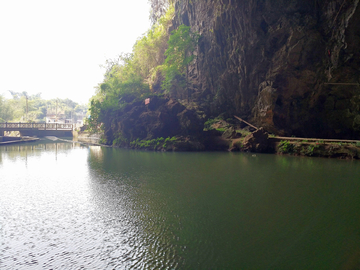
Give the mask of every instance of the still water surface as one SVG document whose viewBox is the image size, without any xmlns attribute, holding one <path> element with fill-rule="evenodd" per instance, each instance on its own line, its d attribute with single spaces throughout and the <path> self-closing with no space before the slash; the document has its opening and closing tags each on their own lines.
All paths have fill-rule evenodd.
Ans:
<svg viewBox="0 0 360 270">
<path fill-rule="evenodd" d="M 38 143 L 0 147 L 0 269 L 357 269 L 360 253 L 360 162 L 323 159 L 235 153 L 165 153 L 136 151 L 42 141 Z"/>
</svg>

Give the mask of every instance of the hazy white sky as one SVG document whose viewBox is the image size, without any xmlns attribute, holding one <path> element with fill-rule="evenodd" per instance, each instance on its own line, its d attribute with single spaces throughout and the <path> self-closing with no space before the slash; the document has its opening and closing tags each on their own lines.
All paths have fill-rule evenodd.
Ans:
<svg viewBox="0 0 360 270">
<path fill-rule="evenodd" d="M 94 87 L 103 80 L 104 69 L 98 66 L 104 64 L 106 59 L 114 58 L 122 52 L 131 52 L 132 47 L 137 39 L 150 28 L 149 15 L 150 7 L 147 0 L 0 0 L 0 94 L 5 94 L 10 90 L 18 92 L 26 91 L 30 94 L 42 93 L 42 97 L 46 99 L 57 98 L 68 98 L 79 103 L 87 103 L 90 97 L 95 93 Z"/>
</svg>

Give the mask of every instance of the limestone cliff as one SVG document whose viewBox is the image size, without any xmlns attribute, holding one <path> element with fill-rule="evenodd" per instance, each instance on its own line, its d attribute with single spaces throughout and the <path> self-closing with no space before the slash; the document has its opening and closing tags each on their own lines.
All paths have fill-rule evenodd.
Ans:
<svg viewBox="0 0 360 270">
<path fill-rule="evenodd" d="M 224 112 L 228 118 L 235 114 L 247 119 L 271 132 L 283 135 L 342 138 L 360 138 L 360 88 L 358 84 L 360 77 L 360 13 L 359 0 L 236 0 L 182 0 L 175 3 L 175 26 L 182 24 L 189 25 L 193 31 L 197 31 L 201 36 L 196 53 L 197 57 L 190 69 L 190 76 L 192 80 L 190 91 L 192 100 L 196 100 L 206 111 L 209 116 L 215 116 Z"/>
</svg>

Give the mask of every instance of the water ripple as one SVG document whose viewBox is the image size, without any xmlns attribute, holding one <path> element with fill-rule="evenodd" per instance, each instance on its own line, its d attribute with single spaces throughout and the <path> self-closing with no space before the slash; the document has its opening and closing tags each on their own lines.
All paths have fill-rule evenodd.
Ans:
<svg viewBox="0 0 360 270">
<path fill-rule="evenodd" d="M 132 152 L 113 149 L 91 148 L 53 144 L 41 148 L 17 148 L 0 151 L 0 269 L 181 269 L 267 269 L 267 265 L 274 263 L 274 269 L 316 269 L 320 267 L 303 267 L 307 264 L 311 265 L 310 259 L 328 261 L 334 265 L 343 259 L 340 255 L 334 256 L 335 251 L 345 257 L 344 251 L 360 249 L 358 235 L 360 220 L 353 221 L 358 205 L 360 168 L 352 164 L 349 173 L 337 164 L 326 161 L 302 164 L 306 168 L 301 172 L 292 159 L 281 159 L 280 167 L 276 166 L 277 159 L 259 155 L 256 160 L 243 155 L 204 154 L 207 162 L 202 162 L 197 154 L 176 154 Z M 331 255 L 326 258 L 305 251 L 310 243 L 320 250 L 326 250 Z M 313 181 L 312 166 L 317 169 L 321 166 L 325 166 L 317 181 Z M 341 181 L 332 178 L 335 170 L 341 171 Z M 341 220 L 334 219 L 334 212 L 341 213 Z M 328 215 L 323 216 L 327 209 L 331 209 Z M 303 232 L 300 237 L 293 232 Z M 256 164 L 262 159 L 261 168 Z M 329 233 L 321 229 L 325 226 Z M 321 182 L 326 173 L 325 182 Z"/>
</svg>

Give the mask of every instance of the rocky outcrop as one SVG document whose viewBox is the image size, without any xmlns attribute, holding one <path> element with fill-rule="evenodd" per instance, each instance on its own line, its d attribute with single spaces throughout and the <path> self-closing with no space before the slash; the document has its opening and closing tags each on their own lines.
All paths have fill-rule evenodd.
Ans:
<svg viewBox="0 0 360 270">
<path fill-rule="evenodd" d="M 267 131 L 282 135 L 292 135 L 308 137 L 339 138 L 358 138 L 360 134 L 360 88 L 357 84 L 360 77 L 360 11 L 359 0 L 327 0 L 323 1 L 313 0 L 281 0 L 277 1 L 263 0 L 236 1 L 230 0 L 184 0 L 175 2 L 175 25 L 190 25 L 192 30 L 202 35 L 196 53 L 196 60 L 189 69 L 190 86 L 188 92 L 191 98 L 203 107 L 209 117 L 223 113 L 227 118 L 235 114 L 250 120 L 258 126 L 263 126 Z"/>
<path fill-rule="evenodd" d="M 264 153 L 268 152 L 269 146 L 268 137 L 268 133 L 263 130 L 265 129 L 261 128 L 252 133 L 245 137 L 243 141 L 243 145 L 242 150 L 245 151 L 253 152 Z"/>
<path fill-rule="evenodd" d="M 150 99 L 150 103 L 146 106 L 143 101 L 135 102 L 128 104 L 123 108 L 111 113 L 114 116 L 107 118 L 113 122 L 104 125 L 109 128 L 104 133 L 108 143 L 115 142 L 115 144 L 128 143 L 135 140 L 149 140 L 162 137 L 165 138 L 175 136 L 193 136 L 198 137 L 198 134 L 202 132 L 203 128 L 202 120 L 199 118 L 195 111 L 187 109 L 176 100 L 167 98 L 154 96 Z"/>
<path fill-rule="evenodd" d="M 351 142 L 325 142 L 311 142 L 283 140 L 275 144 L 275 150 L 277 154 L 287 154 L 299 156 L 304 156 L 323 157 L 345 159 L 360 159 L 360 150 L 359 143 Z"/>
</svg>

